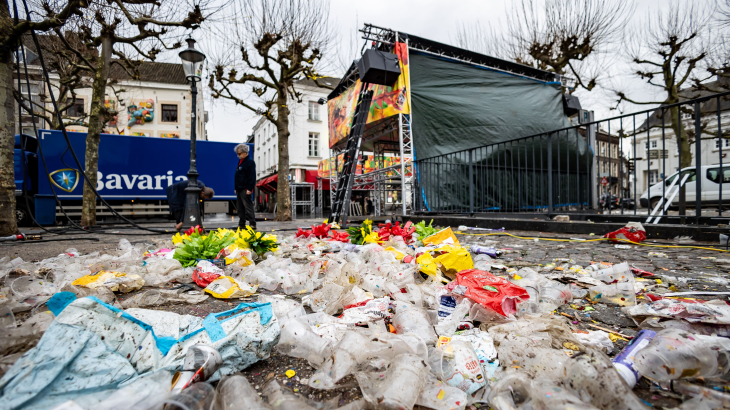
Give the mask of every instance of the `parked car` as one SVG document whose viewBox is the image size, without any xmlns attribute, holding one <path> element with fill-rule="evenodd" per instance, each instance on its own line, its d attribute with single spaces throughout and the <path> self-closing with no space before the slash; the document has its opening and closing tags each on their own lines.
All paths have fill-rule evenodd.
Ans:
<svg viewBox="0 0 730 410">
<path fill-rule="evenodd" d="M 604 209 L 634 209 L 635 205 L 635 201 L 631 198 L 621 198 L 615 195 L 605 193 L 601 195 L 599 202 L 600 202 L 600 207 Z"/>
<path fill-rule="evenodd" d="M 689 206 L 693 206 L 696 202 L 697 180 L 696 167 L 689 167 L 681 170 L 681 177 L 679 172 L 675 172 L 663 181 L 653 185 L 641 195 L 640 200 L 641 207 L 648 207 L 653 210 L 659 202 L 666 189 L 666 197 L 672 199 L 671 206 L 678 206 L 679 202 L 679 196 L 678 192 L 680 179 L 670 191 L 670 187 L 674 181 L 678 176 L 683 178 L 687 175 L 687 180 L 685 184 L 686 202 Z M 718 205 L 722 194 L 723 201 L 730 202 L 730 166 L 725 166 L 721 169 L 719 165 L 701 166 L 701 187 L 700 198 L 702 205 Z M 672 196 L 676 191 L 678 193 L 672 198 Z"/>
</svg>

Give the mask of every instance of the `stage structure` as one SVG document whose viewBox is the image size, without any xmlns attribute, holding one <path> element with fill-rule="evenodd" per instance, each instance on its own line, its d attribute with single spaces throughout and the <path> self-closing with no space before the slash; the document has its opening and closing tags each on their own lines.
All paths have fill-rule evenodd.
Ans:
<svg viewBox="0 0 730 410">
<path fill-rule="evenodd" d="M 402 72 L 393 86 L 368 85 L 373 95 L 360 145 L 361 156 L 352 180 L 352 190 L 370 190 L 376 215 L 409 214 L 428 209 L 414 209 L 414 204 L 426 204 L 430 201 L 444 198 L 427 198 L 427 192 L 438 192 L 444 196 L 444 190 L 430 190 L 423 184 L 437 184 L 441 181 L 420 181 L 415 161 L 469 148 L 507 141 L 543 132 L 570 126 L 561 89 L 562 79 L 559 75 L 528 66 L 491 57 L 405 33 L 366 24 L 361 31 L 364 41 L 363 52 L 368 45 L 379 52 L 396 54 Z M 320 162 L 318 177 L 329 178 L 331 201 L 335 200 L 335 189 L 342 175 L 343 155 L 351 132 L 354 111 L 362 85 L 356 60 L 328 98 L 329 144 L 334 156 Z M 591 154 L 585 141 L 566 135 L 560 147 L 583 159 Z M 463 160 L 476 165 L 491 160 L 488 156 Z M 448 168 L 443 168 L 443 179 L 452 174 Z M 498 155 L 510 155 L 504 148 Z"/>
</svg>

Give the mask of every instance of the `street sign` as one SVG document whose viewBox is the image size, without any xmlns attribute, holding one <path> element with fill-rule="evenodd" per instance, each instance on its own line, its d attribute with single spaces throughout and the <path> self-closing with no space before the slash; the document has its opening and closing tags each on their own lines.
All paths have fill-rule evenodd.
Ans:
<svg viewBox="0 0 730 410">
<path fill-rule="evenodd" d="M 603 177 L 600 182 L 603 187 L 607 186 L 609 182 L 608 183 L 608 178 L 604 177 Z"/>
</svg>

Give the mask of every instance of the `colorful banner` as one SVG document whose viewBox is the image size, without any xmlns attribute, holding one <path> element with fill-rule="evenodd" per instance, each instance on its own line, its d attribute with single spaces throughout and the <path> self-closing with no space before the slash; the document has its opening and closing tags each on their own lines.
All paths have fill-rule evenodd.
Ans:
<svg viewBox="0 0 730 410">
<path fill-rule="evenodd" d="M 357 163 L 356 175 L 372 172 L 380 168 L 379 165 L 381 161 L 383 164 L 383 169 L 395 165 L 400 164 L 400 157 L 388 156 L 381 157 L 377 161 L 375 156 L 371 155 L 366 157 L 365 161 Z M 319 161 L 318 166 L 318 176 L 324 178 L 329 178 L 334 169 L 335 158 L 329 158 Z M 344 161 L 344 154 L 340 154 L 337 158 L 338 164 L 338 172 L 341 172 Z"/>
<path fill-rule="evenodd" d="M 394 53 L 398 56 L 401 74 L 394 86 L 370 85 L 374 93 L 367 120 L 368 124 L 400 113 L 405 114 L 410 114 L 410 94 L 408 88 L 409 76 L 408 52 L 406 43 L 396 43 Z M 361 86 L 359 78 L 356 83 L 343 92 L 340 96 L 328 101 L 329 146 L 331 148 L 339 142 L 345 140 L 349 134 L 352 123 L 354 111 Z"/>
</svg>

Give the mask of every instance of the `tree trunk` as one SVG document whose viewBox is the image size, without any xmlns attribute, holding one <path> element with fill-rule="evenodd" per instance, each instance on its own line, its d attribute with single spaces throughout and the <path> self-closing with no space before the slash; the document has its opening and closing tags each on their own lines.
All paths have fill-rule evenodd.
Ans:
<svg viewBox="0 0 730 410">
<path fill-rule="evenodd" d="M 289 110 L 287 106 L 287 99 L 286 92 L 280 92 L 277 102 L 277 123 L 276 121 L 278 136 L 278 153 L 279 157 L 277 183 L 277 210 L 276 221 L 288 221 L 292 220 L 292 213 L 291 198 L 289 184 L 289 157 L 288 140 L 290 133 L 288 128 L 289 124 Z"/>
<path fill-rule="evenodd" d="M 96 196 L 92 188 L 96 188 L 97 179 L 100 135 L 103 127 L 103 119 L 102 110 L 105 98 L 105 92 L 107 81 L 107 69 L 111 47 L 110 40 L 106 38 L 102 40 L 102 58 L 97 65 L 92 88 L 92 98 L 89 119 L 89 124 L 86 142 L 85 159 L 85 172 L 87 177 L 83 192 L 82 212 L 81 221 L 81 226 L 92 226 L 96 224 Z"/>
<path fill-rule="evenodd" d="M 678 177 L 681 183 L 681 171 L 683 168 L 691 166 L 692 162 L 692 156 L 688 136 L 684 129 L 681 118 L 679 107 L 670 108 L 671 125 L 674 132 L 680 155 L 681 161 L 679 165 L 680 172 Z M 686 195 L 685 186 L 681 186 L 679 190 L 679 215 L 686 215 Z M 681 222 L 684 223 L 683 219 Z"/>
<path fill-rule="evenodd" d="M 16 218 L 16 205 L 14 175 L 14 138 L 15 132 L 13 86 L 13 73 L 12 52 L 11 48 L 0 49 L 0 101 L 4 102 L 0 113 L 0 236 L 8 236 L 18 233 Z M 4 36 L 12 27 L 12 21 L 9 13 L 7 1 L 3 0 L 0 6 L 0 35 Z"/>
</svg>

